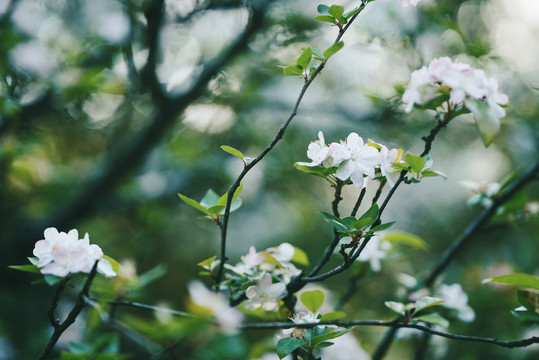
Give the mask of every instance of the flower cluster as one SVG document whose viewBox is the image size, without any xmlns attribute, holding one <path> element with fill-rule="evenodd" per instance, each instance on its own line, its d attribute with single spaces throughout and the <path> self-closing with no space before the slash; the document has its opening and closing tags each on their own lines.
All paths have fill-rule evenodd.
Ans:
<svg viewBox="0 0 539 360">
<path fill-rule="evenodd" d="M 398 149 L 393 149 L 389 150 L 386 146 L 369 141 L 366 143 L 357 133 L 353 132 L 349 134 L 346 140 L 338 143 L 333 143 L 326 145 L 323 133 L 319 131 L 318 136 L 318 140 L 311 143 L 308 148 L 307 157 L 312 160 L 310 163 L 304 162 L 299 162 L 295 164 L 311 167 L 327 165 L 331 167 L 336 167 L 335 177 L 343 181 L 350 179 L 354 185 L 360 188 L 366 186 L 365 177 L 373 178 L 380 176 L 386 179 L 391 186 L 393 186 L 400 171 L 392 165 L 401 161 L 402 155 L 402 150 Z"/>
<path fill-rule="evenodd" d="M 492 198 L 500 191 L 501 187 L 500 183 L 485 183 L 487 182 L 479 183 L 471 181 L 463 180 L 460 184 L 473 192 L 473 196 L 468 199 L 467 202 L 468 206 L 472 206 L 480 203 L 483 207 L 487 208 L 491 206 L 493 202 Z"/>
<path fill-rule="evenodd" d="M 265 311 L 273 311 L 277 309 L 279 300 L 286 294 L 286 285 L 292 277 L 297 275 L 301 272 L 291 262 L 295 254 L 298 249 L 288 243 L 284 243 L 275 248 L 269 248 L 264 251 L 257 252 L 254 246 L 251 247 L 248 254 L 242 256 L 240 262 L 234 266 L 229 265 L 225 265 L 233 274 L 228 277 L 239 276 L 248 281 L 252 281 L 255 283 L 248 287 L 245 292 L 247 299 L 243 304 L 247 309 L 254 310 L 261 307 Z"/>
<path fill-rule="evenodd" d="M 295 324 L 299 324 L 318 323 L 320 322 L 319 315 L 318 313 L 306 312 L 300 312 L 289 319 Z M 306 333 L 306 328 L 289 328 L 282 331 L 283 335 L 287 336 L 291 336 L 295 338 L 301 339 Z"/>
<path fill-rule="evenodd" d="M 448 92 L 450 96 L 449 101 L 453 104 L 459 104 L 464 102 L 470 111 L 474 112 L 473 103 L 466 100 L 480 100 L 487 104 L 492 113 L 499 118 L 505 117 L 505 110 L 499 105 L 504 105 L 508 103 L 508 95 L 498 92 L 498 82 L 493 78 L 488 78 L 483 70 L 472 68 L 470 65 L 461 63 L 453 63 L 449 57 L 441 57 L 431 61 L 428 66 L 424 66 L 420 69 L 413 72 L 411 76 L 411 80 L 408 88 L 403 95 L 402 100 L 406 105 L 405 110 L 409 113 L 412 109 L 414 104 L 422 105 L 436 97 L 437 95 Z"/>
<path fill-rule="evenodd" d="M 55 228 L 51 227 L 44 231 L 44 239 L 37 241 L 34 248 L 33 253 L 37 258 L 33 264 L 40 268 L 41 274 L 50 274 L 60 277 L 64 277 L 71 273 L 89 273 L 96 261 L 98 261 L 97 270 L 100 273 L 108 277 L 116 276 L 111 264 L 104 256 L 103 252 L 99 246 L 94 244 L 90 244 L 88 232 L 83 239 L 79 239 L 78 231 L 74 229 L 69 231 L 68 233 L 60 232 Z"/>
</svg>

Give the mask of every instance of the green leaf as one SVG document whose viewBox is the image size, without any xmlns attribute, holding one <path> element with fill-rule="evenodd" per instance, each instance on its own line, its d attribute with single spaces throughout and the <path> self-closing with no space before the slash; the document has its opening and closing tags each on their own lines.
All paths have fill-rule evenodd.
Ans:
<svg viewBox="0 0 539 360">
<path fill-rule="evenodd" d="M 429 296 L 424 296 L 416 301 L 415 304 L 415 312 L 418 312 L 425 309 L 430 307 L 439 305 L 443 303 L 444 301 L 443 299 L 431 297 Z"/>
<path fill-rule="evenodd" d="M 319 49 L 315 48 L 313 48 L 313 55 L 315 59 L 320 61 L 324 61 L 325 59 L 322 53 Z"/>
<path fill-rule="evenodd" d="M 53 286 L 60 282 L 60 281 L 64 279 L 63 277 L 60 277 L 49 274 L 45 274 L 44 277 L 45 282 L 50 286 Z"/>
<path fill-rule="evenodd" d="M 327 168 L 320 166 L 310 166 L 300 165 L 296 163 L 295 165 L 294 163 L 295 168 L 305 173 L 314 175 L 319 176 L 325 179 L 330 175 L 334 174 L 336 172 L 337 168 L 335 167 L 331 167 Z"/>
<path fill-rule="evenodd" d="M 425 160 L 423 157 L 415 155 L 409 152 L 405 154 L 405 160 L 411 168 L 414 173 L 420 173 L 423 169 L 425 164 Z"/>
<path fill-rule="evenodd" d="M 232 147 L 226 145 L 222 145 L 220 148 L 224 151 L 228 153 L 241 159 L 245 158 L 244 157 L 244 155 L 238 150 Z"/>
<path fill-rule="evenodd" d="M 34 273 L 39 273 L 40 271 L 40 270 L 36 265 L 29 264 L 25 265 L 11 265 L 7 267 L 9 268 L 22 271 Z"/>
<path fill-rule="evenodd" d="M 535 276 L 523 273 L 512 273 L 514 274 L 509 274 L 485 280 L 484 282 L 492 282 L 511 285 L 533 288 L 534 289 L 539 290 L 539 278 L 535 277 Z"/>
<path fill-rule="evenodd" d="M 450 96 L 449 94 L 442 94 L 434 98 L 423 104 L 419 105 L 420 104 L 415 104 L 414 107 L 415 108 L 422 110 L 428 110 L 426 109 L 435 110 L 439 107 L 444 103 L 449 100 Z"/>
<path fill-rule="evenodd" d="M 118 273 L 120 270 L 121 266 L 119 262 L 112 258 L 106 255 L 104 255 L 103 258 L 107 260 L 108 260 L 111 265 L 114 272 Z"/>
<path fill-rule="evenodd" d="M 351 328 L 339 331 L 332 332 L 315 336 L 311 340 L 311 345 L 315 345 L 319 343 L 324 342 L 331 339 L 337 338 L 344 335 L 354 329 L 354 327 Z"/>
<path fill-rule="evenodd" d="M 424 240 L 417 236 L 413 234 L 408 233 L 399 231 L 396 231 L 386 235 L 382 240 L 388 241 L 392 243 L 397 243 L 406 245 L 419 249 L 424 250 L 428 250 L 429 246 Z"/>
<path fill-rule="evenodd" d="M 200 202 L 200 206 L 201 205 L 207 209 L 218 204 L 220 197 L 214 190 L 210 189 L 209 188 Z"/>
<path fill-rule="evenodd" d="M 326 15 L 326 14 L 329 15 L 328 10 L 329 10 L 329 6 L 321 4 L 317 6 L 317 11 L 319 14 Z"/>
<path fill-rule="evenodd" d="M 195 200 L 183 195 L 179 193 L 178 194 L 180 198 L 180 199 L 188 205 L 201 211 L 207 215 L 210 216 L 212 216 L 212 214 L 203 206 Z"/>
<path fill-rule="evenodd" d="M 320 321 L 323 322 L 328 322 L 336 320 L 341 319 L 347 316 L 347 315 L 345 312 L 341 311 L 335 311 L 326 314 L 321 317 Z"/>
<path fill-rule="evenodd" d="M 210 269 L 212 264 L 217 257 L 218 256 L 213 256 L 205 260 L 198 263 L 197 264 L 197 265 L 207 269 Z"/>
<path fill-rule="evenodd" d="M 397 222 L 394 221 L 392 222 L 385 223 L 374 227 L 369 231 L 374 232 L 385 230 L 389 228 Z"/>
<path fill-rule="evenodd" d="M 449 321 L 441 316 L 437 314 L 428 314 L 416 317 L 415 316 L 412 320 L 418 321 L 422 321 L 433 325 L 437 325 L 442 327 L 444 328 L 448 328 L 449 326 Z"/>
<path fill-rule="evenodd" d="M 300 300 L 306 308 L 312 312 L 312 313 L 316 313 L 324 302 L 325 298 L 325 293 L 321 290 L 314 290 L 310 291 L 304 291 L 300 296 Z"/>
<path fill-rule="evenodd" d="M 378 218 L 379 210 L 378 204 L 374 203 L 357 221 L 352 224 L 352 227 L 358 230 L 360 230 L 370 226 L 375 223 Z"/>
<path fill-rule="evenodd" d="M 344 42 L 342 41 L 338 41 L 340 42 L 336 43 L 327 49 L 325 50 L 323 54 L 326 59 L 328 59 L 335 54 L 341 49 L 343 48 L 344 44 Z"/>
<path fill-rule="evenodd" d="M 399 302 L 387 301 L 383 303 L 385 304 L 385 306 L 397 313 L 405 316 L 406 308 L 405 304 Z"/>
<path fill-rule="evenodd" d="M 514 310 L 510 312 L 521 321 L 521 325 L 529 326 L 530 325 L 539 324 L 539 314 L 529 311 L 524 311 Z"/>
<path fill-rule="evenodd" d="M 447 176 L 443 173 L 439 171 L 433 170 L 425 170 L 421 172 L 421 176 L 424 177 L 436 177 L 440 176 L 447 180 Z"/>
<path fill-rule="evenodd" d="M 330 15 L 339 20 L 343 17 L 344 12 L 344 8 L 343 6 L 335 5 L 331 5 L 327 11 L 329 15 Z"/>
<path fill-rule="evenodd" d="M 228 198 L 228 192 L 225 193 L 225 194 L 221 196 L 217 202 L 217 205 L 223 206 L 227 206 L 226 205 Z M 242 191 L 244 186 L 244 184 L 240 184 L 237 189 L 236 189 L 232 198 L 232 202 L 234 202 L 238 198 Z"/>
<path fill-rule="evenodd" d="M 495 109 L 485 102 L 481 100 L 466 99 L 464 102 L 465 105 L 473 114 L 475 122 L 481 134 L 485 146 L 488 147 L 492 142 L 500 130 L 501 124 Z"/>
<path fill-rule="evenodd" d="M 296 65 L 289 65 L 284 68 L 284 74 L 288 76 L 302 76 L 303 74 L 304 69 L 300 66 Z"/>
<path fill-rule="evenodd" d="M 316 344 L 316 347 L 323 348 L 328 347 L 334 345 L 334 343 L 330 342 L 323 342 Z"/>
<path fill-rule="evenodd" d="M 282 359 L 295 350 L 307 344 L 305 341 L 291 337 L 287 337 L 282 339 L 278 341 L 276 348 L 277 355 L 278 355 L 280 359 Z"/>
<path fill-rule="evenodd" d="M 338 231 L 343 232 L 344 232 L 348 231 L 352 229 L 348 224 L 339 218 L 331 214 L 324 212 L 320 212 L 320 215 Z"/>
<path fill-rule="evenodd" d="M 326 22 L 334 24 L 336 24 L 336 19 L 333 17 L 329 15 L 321 15 L 314 17 L 314 20 L 322 22 Z"/>
<path fill-rule="evenodd" d="M 313 53 L 312 47 L 308 46 L 310 47 L 305 48 L 302 53 L 298 58 L 295 64 L 303 69 L 306 69 L 309 65 L 311 61 Z"/>
<path fill-rule="evenodd" d="M 301 249 L 297 247 L 294 247 L 295 252 L 291 260 L 293 262 L 301 265 L 308 266 L 309 264 L 309 262 L 307 254 Z"/>
</svg>

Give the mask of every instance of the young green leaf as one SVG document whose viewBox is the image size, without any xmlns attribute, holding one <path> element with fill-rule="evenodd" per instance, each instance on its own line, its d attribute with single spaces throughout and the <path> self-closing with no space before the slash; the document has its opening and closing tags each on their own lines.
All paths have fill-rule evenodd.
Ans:
<svg viewBox="0 0 539 360">
<path fill-rule="evenodd" d="M 109 256 L 105 255 L 103 255 L 103 257 L 106 261 L 107 259 L 111 265 L 114 272 L 118 273 L 120 270 L 121 266 L 119 262 Z"/>
<path fill-rule="evenodd" d="M 309 262 L 307 254 L 301 249 L 297 247 L 294 247 L 294 254 L 291 260 L 293 262 L 301 265 L 308 266 L 309 264 Z"/>
<path fill-rule="evenodd" d="M 353 16 L 361 11 L 361 8 L 359 7 L 355 9 L 350 11 L 351 12 L 348 12 L 344 14 L 344 18 L 348 20 L 349 19 Z"/>
<path fill-rule="evenodd" d="M 514 274 L 509 274 L 501 276 L 496 277 L 492 279 L 489 279 L 483 282 L 492 282 L 510 285 L 532 288 L 539 291 L 539 278 L 535 277 L 535 276 L 523 273 L 512 273 Z"/>
<path fill-rule="evenodd" d="M 336 320 L 341 319 L 347 316 L 348 315 L 344 312 L 340 311 L 335 311 L 326 314 L 321 317 L 320 321 L 323 322 L 328 322 Z"/>
<path fill-rule="evenodd" d="M 448 328 L 449 326 L 449 321 L 441 316 L 437 314 L 433 313 L 434 314 L 428 314 L 417 317 L 414 317 L 412 320 L 418 321 L 422 321 L 429 324 L 436 325 L 440 326 L 444 328 Z"/>
<path fill-rule="evenodd" d="M 314 20 L 322 22 L 326 22 L 334 24 L 336 24 L 336 19 L 333 17 L 329 15 L 321 15 L 314 17 Z"/>
<path fill-rule="evenodd" d="M 312 313 L 316 313 L 324 302 L 325 298 L 325 293 L 321 290 L 314 290 L 310 291 L 304 291 L 300 296 L 300 300 L 306 308 L 312 312 Z"/>
<path fill-rule="evenodd" d="M 348 224 L 341 219 L 331 214 L 324 212 L 320 212 L 320 215 L 338 231 L 341 232 L 346 232 L 353 229 L 348 225 Z"/>
<path fill-rule="evenodd" d="M 335 18 L 340 21 L 340 20 L 343 16 L 344 12 L 344 8 L 343 6 L 335 5 L 331 5 L 327 11 L 329 15 L 333 16 Z"/>
<path fill-rule="evenodd" d="M 325 15 L 329 15 L 328 10 L 329 10 L 329 6 L 321 4 L 317 6 L 317 12 L 320 14 Z"/>
<path fill-rule="evenodd" d="M 28 265 L 11 265 L 7 267 L 9 268 L 22 271 L 34 273 L 38 273 L 40 272 L 39 268 L 35 265 L 31 264 L 26 264 Z"/>
<path fill-rule="evenodd" d="M 497 114 L 495 108 L 486 103 L 485 101 L 479 100 L 466 99 L 464 102 L 465 106 L 472 112 L 476 124 L 482 136 L 485 147 L 488 147 L 492 142 L 500 130 L 501 124 L 500 119 Z"/>
<path fill-rule="evenodd" d="M 352 227 L 358 230 L 360 230 L 370 226 L 375 223 L 378 218 L 379 211 L 379 207 L 375 202 L 357 221 L 352 224 Z"/>
<path fill-rule="evenodd" d="M 213 216 L 212 215 L 205 207 L 195 200 L 188 197 L 179 193 L 178 194 L 178 195 L 182 201 L 186 203 L 188 205 L 195 208 L 195 209 L 199 210 L 209 216 Z"/>
<path fill-rule="evenodd" d="M 304 69 L 300 66 L 296 65 L 288 65 L 290 66 L 286 66 L 283 70 L 285 75 L 290 76 L 302 76 L 303 74 Z"/>
<path fill-rule="evenodd" d="M 311 61 L 313 53 L 312 47 L 308 46 L 310 47 L 305 48 L 302 53 L 298 58 L 295 64 L 303 69 L 306 69 L 309 65 Z"/>
<path fill-rule="evenodd" d="M 212 264 L 217 257 L 218 256 L 213 256 L 205 260 L 198 263 L 197 264 L 197 265 L 207 269 L 210 269 Z"/>
<path fill-rule="evenodd" d="M 403 315 L 405 315 L 406 310 L 406 306 L 403 303 L 390 301 L 386 301 L 385 303 L 384 301 L 385 306 L 397 313 Z"/>
<path fill-rule="evenodd" d="M 398 243 L 410 246 L 413 248 L 424 250 L 428 250 L 429 246 L 424 240 L 417 236 L 413 234 L 408 233 L 399 231 L 396 231 L 386 235 L 382 240 L 388 241 L 392 243 Z"/>
<path fill-rule="evenodd" d="M 276 348 L 277 355 L 278 355 L 281 360 L 295 350 L 307 344 L 305 341 L 291 337 L 287 337 L 278 341 Z"/>
<path fill-rule="evenodd" d="M 340 42 L 336 43 L 324 51 L 323 56 L 324 54 L 324 58 L 328 59 L 336 53 L 341 49 L 343 48 L 344 44 L 344 42 L 342 41 L 338 41 Z"/>
<path fill-rule="evenodd" d="M 222 206 L 226 206 L 227 201 L 228 197 L 228 191 L 218 199 L 217 204 L 218 205 Z M 232 201 L 235 201 L 241 193 L 243 189 L 244 184 L 240 184 L 236 190 L 235 191 L 233 196 Z"/>
<path fill-rule="evenodd" d="M 390 222 L 379 225 L 372 228 L 371 231 L 371 232 L 375 233 L 374 232 L 385 230 L 389 228 L 397 222 L 394 221 L 392 222 Z"/>
<path fill-rule="evenodd" d="M 220 148 L 224 151 L 228 153 L 241 159 L 245 158 L 244 157 L 244 155 L 238 150 L 232 147 L 226 145 L 222 145 Z"/>
<path fill-rule="evenodd" d="M 50 286 L 53 286 L 60 282 L 60 281 L 64 278 L 49 274 L 45 274 L 44 277 L 45 282 Z"/>
<path fill-rule="evenodd" d="M 415 304 L 415 312 L 418 312 L 429 307 L 436 306 L 441 304 L 445 301 L 443 299 L 431 297 L 429 296 L 424 296 L 416 301 Z"/>
<path fill-rule="evenodd" d="M 439 171 L 433 170 L 425 170 L 421 172 L 421 177 L 436 177 L 440 176 L 447 180 L 447 176 L 443 173 Z"/>
<path fill-rule="evenodd" d="M 209 188 L 200 202 L 200 205 L 204 206 L 206 209 L 210 207 L 218 205 L 218 204 L 220 197 L 214 190 L 210 189 Z"/>
<path fill-rule="evenodd" d="M 423 169 L 425 164 L 425 160 L 423 157 L 415 155 L 409 152 L 404 156 L 405 160 L 411 168 L 414 173 L 418 173 L 419 175 Z"/>
<path fill-rule="evenodd" d="M 315 336 L 311 340 L 311 344 L 316 346 L 318 344 L 326 341 L 332 339 L 337 338 L 346 334 L 355 328 L 353 327 L 351 328 L 339 331 L 332 332 Z"/>
</svg>

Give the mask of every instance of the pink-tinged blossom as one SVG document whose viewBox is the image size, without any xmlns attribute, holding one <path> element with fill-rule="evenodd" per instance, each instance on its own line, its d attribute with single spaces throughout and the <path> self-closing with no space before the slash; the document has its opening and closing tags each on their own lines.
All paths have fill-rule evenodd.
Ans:
<svg viewBox="0 0 539 360">
<path fill-rule="evenodd" d="M 311 142 L 308 147 L 307 153 L 307 157 L 312 160 L 310 163 L 304 162 L 297 162 L 298 165 L 302 165 L 311 167 L 320 165 L 330 156 L 331 152 L 329 147 L 325 145 L 325 140 L 322 131 L 318 131 L 318 140 Z"/>
<path fill-rule="evenodd" d="M 356 186 L 360 188 L 364 186 L 364 175 L 374 177 L 375 171 L 375 167 L 380 164 L 380 159 L 378 149 L 365 144 L 363 140 L 357 133 L 353 132 L 347 138 L 346 143 L 332 143 L 330 147 L 333 159 L 333 165 L 339 164 L 335 176 L 341 180 L 345 180 L 349 178 Z"/>
<path fill-rule="evenodd" d="M 78 238 L 78 231 L 74 229 L 67 233 L 63 232 L 58 232 L 56 228 L 47 228 L 44 233 L 45 239 L 36 242 L 33 253 L 38 259 L 36 264 L 40 269 L 41 274 L 50 274 L 60 277 L 64 277 L 71 273 L 76 273 L 80 272 L 89 273 L 94 265 L 95 261 L 98 261 L 97 271 L 102 274 L 109 277 L 116 276 L 109 261 L 103 258 L 103 253 L 100 247 L 94 244 L 89 244 L 89 237 L 87 232 L 83 240 Z"/>
<path fill-rule="evenodd" d="M 241 261 L 235 266 L 226 266 L 230 269 L 240 275 L 251 274 L 255 273 L 258 267 L 265 262 L 266 258 L 266 254 L 262 252 L 257 252 L 255 247 L 251 246 L 249 249 L 249 253 L 241 256 Z"/>
<path fill-rule="evenodd" d="M 227 299 L 221 294 L 216 293 L 209 290 L 199 281 L 191 281 L 188 286 L 190 297 L 193 303 L 199 306 L 210 310 L 216 319 L 217 323 L 224 333 L 233 333 L 237 332 L 238 327 L 241 323 L 243 319 L 243 313 L 237 309 L 229 306 Z"/>
<path fill-rule="evenodd" d="M 265 311 L 274 311 L 278 306 L 278 300 L 284 296 L 286 292 L 286 288 L 285 284 L 280 282 L 273 284 L 271 274 L 266 273 L 261 280 L 257 281 L 257 285 L 251 286 L 247 289 L 245 293 L 248 299 L 244 304 L 247 309 L 254 310 L 261 307 Z"/>
<path fill-rule="evenodd" d="M 399 4 L 403 7 L 416 7 L 420 0 L 399 0 Z"/>
<path fill-rule="evenodd" d="M 491 116 L 500 118 L 505 116 L 505 110 L 499 105 L 504 105 L 508 103 L 508 95 L 498 92 L 498 84 L 496 80 L 488 77 L 483 70 L 476 69 L 467 64 L 457 63 L 453 63 L 449 57 L 440 57 L 432 60 L 428 66 L 424 66 L 420 69 L 413 72 L 411 78 L 408 88 L 403 95 L 402 99 L 405 104 L 405 111 L 410 112 L 415 104 L 422 105 L 431 100 L 444 91 L 449 91 L 450 96 L 449 101 L 456 105 L 471 100 L 485 101 L 492 110 Z"/>
</svg>

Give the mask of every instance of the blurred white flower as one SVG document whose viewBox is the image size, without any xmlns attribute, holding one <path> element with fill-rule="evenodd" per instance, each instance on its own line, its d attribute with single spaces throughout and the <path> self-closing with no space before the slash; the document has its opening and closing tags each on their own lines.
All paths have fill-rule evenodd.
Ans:
<svg viewBox="0 0 539 360">
<path fill-rule="evenodd" d="M 399 4 L 403 7 L 416 7 L 420 0 L 399 0 Z"/>
<path fill-rule="evenodd" d="M 388 252 L 391 248 L 391 244 L 387 241 L 381 241 L 381 236 L 373 236 L 369 241 L 357 259 L 357 261 L 364 262 L 369 262 L 371 267 L 372 271 L 377 272 L 381 270 L 381 262 L 380 260 L 386 257 Z"/>
<path fill-rule="evenodd" d="M 475 194 L 467 200 L 467 204 L 470 206 L 477 204 L 480 204 L 485 207 L 490 207 L 492 204 L 492 197 L 500 191 L 501 185 L 495 182 L 493 183 L 488 183 L 484 182 L 480 183 L 471 181 L 464 180 L 459 182 L 461 185 L 470 190 Z"/>
<path fill-rule="evenodd" d="M 327 347 L 322 348 L 320 354 L 320 358 L 327 360 L 344 360 L 348 359 L 361 360 L 370 360 L 370 356 L 360 345 L 354 336 L 350 333 L 345 335 L 331 340 L 334 345 Z"/>
<path fill-rule="evenodd" d="M 221 294 L 210 291 L 199 281 L 193 281 L 188 284 L 188 290 L 193 303 L 201 307 L 211 310 L 212 313 L 221 329 L 226 333 L 236 333 L 238 327 L 241 323 L 243 319 L 243 313 L 237 309 L 229 306 L 227 299 Z"/>
<path fill-rule="evenodd" d="M 475 318 L 475 313 L 473 309 L 468 305 L 468 296 L 463 290 L 460 284 L 451 284 L 453 285 L 442 284 L 438 289 L 437 296 L 445 300 L 441 305 L 442 306 L 447 308 L 456 310 L 458 318 L 465 322 L 472 322 Z"/>
</svg>

